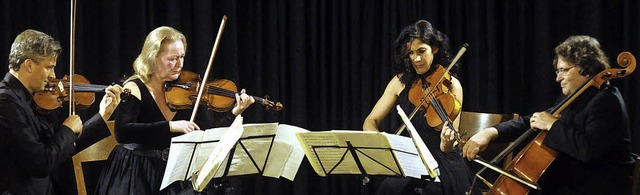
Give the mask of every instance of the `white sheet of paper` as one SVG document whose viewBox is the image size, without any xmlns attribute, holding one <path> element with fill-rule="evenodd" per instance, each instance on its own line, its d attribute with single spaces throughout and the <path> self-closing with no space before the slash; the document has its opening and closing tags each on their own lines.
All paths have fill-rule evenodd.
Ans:
<svg viewBox="0 0 640 195">
<path fill-rule="evenodd" d="M 276 140 L 272 149 L 270 153 L 269 159 L 266 164 L 265 169 L 263 173 L 263 176 L 275 178 L 280 178 L 286 163 L 291 153 L 293 147 L 288 143 Z"/>
<path fill-rule="evenodd" d="M 340 129 L 339 131 L 296 133 L 296 134 L 305 149 L 305 153 L 317 174 L 321 176 L 326 176 L 326 174 L 360 174 L 365 173 L 369 175 L 402 175 L 401 169 L 398 165 L 391 149 L 391 147 L 385 136 L 377 132 L 368 132 L 356 130 L 346 131 Z M 357 155 L 364 172 L 360 170 L 352 152 L 348 150 L 347 146 L 349 141 L 354 148 L 355 155 Z"/>
<path fill-rule="evenodd" d="M 218 144 L 214 146 L 213 150 L 211 152 L 209 157 L 206 161 L 199 173 L 194 176 L 193 181 L 194 190 L 199 192 L 203 191 L 206 186 L 209 182 L 219 170 L 220 166 L 225 159 L 228 155 L 230 151 L 236 144 L 244 132 L 244 128 L 242 126 L 242 117 L 238 115 L 231 126 L 230 125 L 230 130 L 225 133 Z"/>
<path fill-rule="evenodd" d="M 427 169 L 422 161 L 414 144 L 411 138 L 398 135 L 390 134 L 383 133 L 386 137 L 392 147 L 395 151 L 395 154 L 403 170 L 405 176 L 420 179 L 422 175 L 428 175 Z"/>
<path fill-rule="evenodd" d="M 401 118 L 407 126 L 407 128 L 410 132 L 413 140 L 420 155 L 422 160 L 425 164 L 428 170 L 429 174 L 432 178 L 436 178 L 440 175 L 439 170 L 439 166 L 438 164 L 424 142 L 420 137 L 415 128 L 405 113 L 398 104 L 396 107 Z"/>
<path fill-rule="evenodd" d="M 297 127 L 289 125 L 278 125 L 278 123 L 262 123 L 258 124 L 248 124 L 242 125 L 244 130 L 238 143 L 242 143 L 243 147 L 239 144 L 236 146 L 227 176 L 254 174 L 258 173 L 261 168 L 264 176 L 277 178 L 282 177 L 293 180 L 304 157 L 304 153 L 295 136 L 295 132 L 308 132 L 307 130 Z M 163 189 L 175 181 L 181 181 L 192 180 L 193 173 L 202 170 L 204 165 L 209 157 L 217 146 L 222 138 L 232 127 L 221 127 L 219 128 L 214 128 L 203 131 L 195 131 L 191 133 L 179 136 L 173 138 L 167 166 L 166 168 L 161 187 Z M 225 157 L 218 167 L 218 169 L 213 177 L 221 177 L 224 173 L 228 159 L 226 154 Z M 251 154 L 253 161 L 249 157 L 247 152 Z"/>
<path fill-rule="evenodd" d="M 284 166 L 282 171 L 281 176 L 292 181 L 293 181 L 303 160 L 304 156 L 304 150 L 297 139 L 295 134 L 299 132 L 309 132 L 308 130 L 298 127 L 290 125 L 282 124 L 278 126 L 276 137 L 276 141 L 281 141 L 287 143 L 289 143 L 292 147 L 289 157 Z"/>
<path fill-rule="evenodd" d="M 195 144 L 179 144 L 173 145 L 173 143 L 169 153 L 167 164 L 161 185 L 161 190 L 168 186 L 170 184 L 176 181 L 183 180 L 187 173 L 187 168 L 189 165 L 189 161 L 181 161 L 177 159 L 192 159 L 191 155 L 195 149 Z M 176 140 L 181 139 L 184 137 L 190 137 L 186 140 L 197 140 L 201 139 L 201 135 L 198 130 L 190 133 L 176 137 L 172 138 L 172 142 Z"/>
<path fill-rule="evenodd" d="M 266 158 L 269 154 L 269 150 L 274 150 L 276 146 L 271 144 L 276 134 L 278 123 L 261 123 L 259 124 L 247 124 L 243 125 L 244 131 L 238 144 L 235 149 L 233 158 L 229 168 L 228 176 L 256 174 L 265 169 L 264 165 L 266 160 L 270 161 L 272 157 Z M 223 176 L 226 166 L 223 166 L 214 177 L 218 178 Z M 226 165 L 227 161 L 225 160 L 222 165 Z M 250 153 L 251 159 L 249 156 Z"/>
</svg>

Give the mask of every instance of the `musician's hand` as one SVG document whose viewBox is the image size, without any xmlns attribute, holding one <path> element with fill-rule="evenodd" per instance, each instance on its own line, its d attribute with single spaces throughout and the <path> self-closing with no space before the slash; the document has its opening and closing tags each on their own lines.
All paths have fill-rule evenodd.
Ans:
<svg viewBox="0 0 640 195">
<path fill-rule="evenodd" d="M 453 151 L 455 140 L 456 142 L 455 135 L 456 135 L 453 129 L 449 128 L 448 123 L 448 121 L 444 123 L 442 128 L 440 138 L 441 136 L 441 142 L 440 146 L 442 151 L 445 152 L 449 152 Z"/>
<path fill-rule="evenodd" d="M 195 130 L 199 130 L 200 129 L 198 125 L 192 122 L 184 120 L 181 120 L 177 121 L 170 121 L 169 123 L 171 132 L 179 133 L 183 133 L 185 134 L 191 132 Z"/>
<path fill-rule="evenodd" d="M 120 85 L 114 84 L 116 85 L 108 86 L 105 90 L 105 94 L 102 99 L 100 103 L 99 109 L 99 113 L 105 122 L 109 119 L 115 109 L 120 102 L 121 101 L 121 97 L 120 96 L 123 90 L 123 89 Z"/>
<path fill-rule="evenodd" d="M 236 99 L 236 103 L 233 109 L 232 108 L 232 113 L 237 116 L 238 115 L 242 114 L 242 112 L 255 102 L 254 98 L 246 94 L 246 90 L 244 89 L 242 89 L 240 93 L 241 94 L 235 94 Z"/>
<path fill-rule="evenodd" d="M 537 130 L 543 130 L 548 131 L 552 126 L 558 119 L 549 113 L 547 112 L 535 112 L 530 119 L 530 125 L 532 129 Z"/>
<path fill-rule="evenodd" d="M 82 132 L 82 121 L 79 116 L 74 114 L 75 115 L 71 115 L 66 119 L 64 120 L 63 125 L 69 128 L 79 137 Z"/>
<path fill-rule="evenodd" d="M 490 142 L 492 140 L 496 138 L 497 138 L 498 134 L 497 129 L 490 127 L 491 128 L 486 128 L 483 130 L 479 132 L 470 138 L 465 144 L 462 151 L 463 157 L 467 158 L 470 161 L 474 160 L 480 151 L 484 151 Z"/>
</svg>

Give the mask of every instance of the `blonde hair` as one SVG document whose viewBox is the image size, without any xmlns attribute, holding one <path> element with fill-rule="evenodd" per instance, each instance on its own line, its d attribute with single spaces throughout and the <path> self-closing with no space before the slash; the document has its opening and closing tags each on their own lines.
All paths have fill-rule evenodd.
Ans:
<svg viewBox="0 0 640 195">
<path fill-rule="evenodd" d="M 165 26 L 162 26 L 155 29 L 148 34 L 146 38 L 141 52 L 136 59 L 133 64 L 134 74 L 128 80 L 139 78 L 143 81 L 147 81 L 154 73 L 153 71 L 156 64 L 156 57 L 160 51 L 162 43 L 167 43 L 175 41 L 182 41 L 186 52 L 187 44 L 186 39 L 184 35 L 179 31 L 173 28 Z"/>
<path fill-rule="evenodd" d="M 59 42 L 55 40 L 50 36 L 42 32 L 30 29 L 27 29 L 21 33 L 17 36 L 12 44 L 11 49 L 9 56 L 9 69 L 16 71 L 20 70 L 20 65 L 27 59 L 31 59 L 38 62 L 44 57 L 56 56 L 60 54 L 62 50 Z"/>
</svg>

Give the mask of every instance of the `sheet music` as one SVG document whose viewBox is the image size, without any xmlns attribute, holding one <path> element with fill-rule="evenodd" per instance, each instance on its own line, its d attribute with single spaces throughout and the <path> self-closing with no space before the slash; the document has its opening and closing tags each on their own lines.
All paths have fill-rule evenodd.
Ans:
<svg viewBox="0 0 640 195">
<path fill-rule="evenodd" d="M 317 174 L 321 176 L 326 176 L 326 175 L 319 160 L 314 156 L 309 154 L 315 154 L 317 151 L 319 155 L 324 156 L 334 164 L 339 160 L 343 153 L 339 151 L 335 150 L 320 150 L 314 151 L 312 147 L 313 145 L 322 146 L 338 146 L 338 141 L 334 134 L 317 134 L 314 132 L 309 132 L 307 133 L 297 133 L 296 135 L 300 143 L 303 144 L 303 148 L 308 160 L 314 169 Z"/>
<path fill-rule="evenodd" d="M 411 138 L 393 134 L 389 134 L 383 133 L 387 138 L 391 146 L 394 150 L 394 152 L 403 170 L 405 176 L 420 179 L 422 175 L 428 175 L 427 169 L 422 161 L 414 144 Z"/>
<path fill-rule="evenodd" d="M 305 150 L 307 157 L 318 175 L 324 176 L 331 171 L 331 174 L 362 174 L 353 156 L 347 149 L 346 141 L 349 141 L 356 149 L 356 154 L 360 160 L 360 162 L 368 175 L 402 175 L 401 167 L 398 167 L 390 146 L 385 136 L 377 132 L 367 132 L 359 131 L 340 131 L 320 132 L 298 133 L 297 135 Z M 340 161 L 344 155 L 344 160 Z M 333 171 L 331 169 L 335 167 Z"/>
<path fill-rule="evenodd" d="M 426 145 L 422 139 L 418 139 L 420 137 L 415 128 L 408 118 L 405 113 L 398 104 L 396 107 L 401 118 L 407 126 L 407 128 L 410 132 L 414 143 L 417 148 L 422 160 L 427 167 L 429 174 L 432 178 L 437 178 L 440 174 L 439 170 L 439 166 L 437 162 L 433 157 Z"/>
<path fill-rule="evenodd" d="M 172 138 L 172 143 L 168 158 L 167 164 L 161 185 L 161 189 L 163 189 L 175 181 L 184 181 L 190 179 L 194 169 L 197 170 L 205 163 L 197 161 L 198 158 L 198 154 L 209 154 L 214 146 L 220 139 L 220 135 L 205 134 L 205 131 L 193 131 L 193 132 Z M 205 156 L 200 158 L 205 159 Z M 189 159 L 191 160 L 184 160 Z"/>
<path fill-rule="evenodd" d="M 290 180 L 293 181 L 296 175 L 301 164 L 305 154 L 304 150 L 298 141 L 296 137 L 296 133 L 301 132 L 309 132 L 308 130 L 298 127 L 290 125 L 282 124 L 278 126 L 278 129 L 276 135 L 276 141 L 281 142 L 287 143 L 291 143 L 291 151 L 289 156 L 281 172 L 281 176 Z"/>
<path fill-rule="evenodd" d="M 278 123 L 263 123 L 261 124 L 248 124 L 242 125 L 242 134 L 238 143 L 235 147 L 234 153 L 227 176 L 254 174 L 258 173 L 262 170 L 264 176 L 278 178 L 282 176 L 293 181 L 304 156 L 302 148 L 295 137 L 295 132 L 304 132 L 308 130 L 289 125 L 278 125 Z M 166 169 L 161 186 L 161 190 L 165 188 L 173 182 L 180 181 L 193 180 L 193 173 L 202 170 L 204 165 L 221 139 L 226 140 L 222 138 L 231 128 L 229 127 L 223 127 L 219 128 L 214 128 L 203 131 L 196 131 L 183 135 L 172 138 L 172 142 Z M 224 159 L 213 176 L 215 178 L 222 177 L 225 172 L 226 166 L 229 159 L 227 154 Z"/>
<path fill-rule="evenodd" d="M 219 142 L 214 146 L 205 163 L 200 170 L 196 170 L 193 180 L 193 184 L 194 190 L 199 192 L 203 191 L 206 186 L 209 182 L 219 170 L 222 163 L 228 155 L 230 151 L 236 144 L 244 132 L 244 128 L 242 126 L 242 117 L 238 115 L 228 131 L 224 133 Z"/>
<path fill-rule="evenodd" d="M 274 160 L 270 159 L 266 164 L 265 169 L 263 173 L 263 176 L 275 178 L 280 178 L 283 173 L 283 169 L 286 167 L 287 159 L 290 159 L 290 156 L 292 153 L 293 146 L 285 142 L 277 140 L 274 143 L 274 147 L 271 152 L 270 157 Z"/>
<path fill-rule="evenodd" d="M 244 133 L 242 135 L 238 145 L 235 149 L 233 159 L 229 168 L 228 176 L 241 175 L 256 174 L 260 173 L 260 171 L 265 169 L 264 165 L 270 150 L 273 152 L 281 149 L 276 149 L 277 145 L 270 145 L 274 140 L 278 126 L 278 123 L 267 123 L 263 124 L 247 124 L 243 125 L 244 129 Z M 219 171 L 215 175 L 215 177 L 222 177 L 227 166 L 222 166 Z M 287 159 L 277 158 L 279 157 L 270 156 L 268 161 L 286 161 Z M 227 159 L 221 164 L 226 165 L 228 159 Z"/>
</svg>

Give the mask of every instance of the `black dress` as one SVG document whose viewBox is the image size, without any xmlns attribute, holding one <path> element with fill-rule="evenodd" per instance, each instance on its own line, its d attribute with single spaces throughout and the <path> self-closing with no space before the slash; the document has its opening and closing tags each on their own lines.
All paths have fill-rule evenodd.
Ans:
<svg viewBox="0 0 640 195">
<path fill-rule="evenodd" d="M 166 165 L 166 159 L 163 159 L 162 154 L 170 145 L 171 138 L 180 134 L 170 132 L 169 122 L 165 119 L 146 86 L 142 81 L 136 79 L 132 81 L 136 83 L 141 93 L 141 101 L 132 95 L 123 99 L 117 109 L 115 121 L 115 137 L 120 144 L 113 149 L 102 172 L 97 185 L 96 194 L 173 194 L 179 191 L 184 191 L 186 187 L 191 187 L 190 182 L 176 182 L 163 191 L 159 192 Z M 179 110 L 172 120 L 188 120 L 191 110 Z M 206 114 L 200 114 L 196 122 L 203 130 L 213 125 L 206 123 L 206 117 L 199 117 Z M 233 118 L 229 114 L 221 118 L 218 124 L 229 123 Z"/>
<path fill-rule="evenodd" d="M 411 120 L 423 141 L 438 163 L 440 172 L 439 182 L 424 181 L 412 178 L 389 178 L 385 179 L 378 190 L 378 194 L 449 194 L 454 195 L 465 194 L 469 189 L 474 178 L 468 163 L 460 154 L 460 149 L 456 148 L 455 152 L 445 153 L 440 149 L 440 131 L 436 131 L 433 127 L 428 126 L 426 119 L 423 112 L 419 111 Z M 416 107 L 409 101 L 408 94 L 411 87 L 405 87 L 398 98 L 398 103 L 408 115 Z M 479 190 L 474 187 L 473 194 L 480 194 Z M 408 136 L 407 131 L 403 131 L 403 135 Z"/>
</svg>

